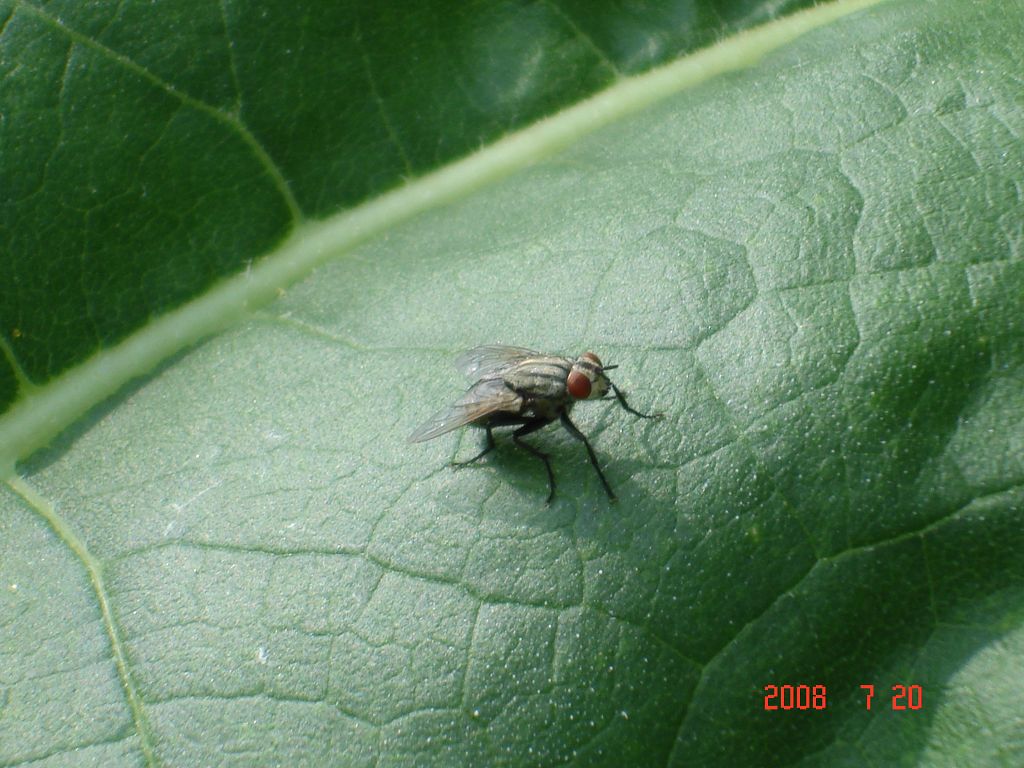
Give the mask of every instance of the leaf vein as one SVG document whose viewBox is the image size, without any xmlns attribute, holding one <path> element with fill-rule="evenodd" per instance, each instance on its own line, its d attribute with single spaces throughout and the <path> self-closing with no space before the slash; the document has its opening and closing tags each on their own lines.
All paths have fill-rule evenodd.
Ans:
<svg viewBox="0 0 1024 768">
<path fill-rule="evenodd" d="M 143 704 L 132 677 L 120 629 L 113 615 L 107 588 L 104 579 L 101 561 L 92 554 L 84 543 L 42 494 L 20 476 L 15 475 L 7 480 L 8 485 L 32 509 L 46 522 L 57 536 L 82 563 L 94 591 L 119 677 L 145 760 L 147 765 L 153 766 L 157 764 L 150 737 L 148 721 Z"/>
<path fill-rule="evenodd" d="M 18 0 L 18 5 L 36 18 L 67 36 L 71 41 L 85 46 L 139 76 L 185 105 L 205 114 L 223 124 L 236 133 L 264 169 L 289 211 L 294 225 L 302 224 L 304 216 L 282 170 L 248 127 L 238 116 L 224 111 L 188 94 L 129 57 L 70 27 L 62 20 L 43 9 L 23 0 Z"/>
</svg>

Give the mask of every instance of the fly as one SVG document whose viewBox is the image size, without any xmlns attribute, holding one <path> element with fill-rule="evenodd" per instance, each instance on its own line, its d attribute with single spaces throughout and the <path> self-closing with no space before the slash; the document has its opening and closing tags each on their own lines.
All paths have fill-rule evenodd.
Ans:
<svg viewBox="0 0 1024 768">
<path fill-rule="evenodd" d="M 557 420 L 576 439 L 584 444 L 591 462 L 610 500 L 615 501 L 616 497 L 600 467 L 590 442 L 568 417 L 576 401 L 604 399 L 610 389 L 625 410 L 640 418 L 658 418 L 662 414 L 644 414 L 630 407 L 623 394 L 607 377 L 606 372 L 619 366 L 604 366 L 594 353 L 586 352 L 575 359 L 543 354 L 524 348 L 499 345 L 484 345 L 463 353 L 455 361 L 455 368 L 475 382 L 457 402 L 433 415 L 409 437 L 409 442 L 423 442 L 468 424 L 486 429 L 486 445 L 481 452 L 467 461 L 453 462 L 453 466 L 463 466 L 479 460 L 495 447 L 493 427 L 518 426 L 511 436 L 515 443 L 544 462 L 549 482 L 548 504 L 554 498 L 555 480 L 548 455 L 523 441 L 523 437 Z"/>
</svg>

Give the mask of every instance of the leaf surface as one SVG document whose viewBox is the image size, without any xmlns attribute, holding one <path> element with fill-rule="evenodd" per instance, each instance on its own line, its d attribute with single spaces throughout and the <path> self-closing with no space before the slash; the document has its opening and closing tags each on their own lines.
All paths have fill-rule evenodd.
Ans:
<svg viewBox="0 0 1024 768">
<path fill-rule="evenodd" d="M 1024 113 L 1017 52 L 1024 48 L 1024 6 L 890 2 L 828 24 L 780 48 L 756 66 L 665 95 L 510 176 L 362 240 L 240 324 L 169 362 L 19 467 L 0 495 L 0 762 L 69 764 L 712 765 L 1012 764 L 1020 762 L 1024 527 L 1024 263 L 1021 259 Z M 450 363 L 459 351 L 485 341 L 602 355 L 635 407 L 665 412 L 662 422 L 637 421 L 612 403 L 582 404 L 574 411 L 622 501 L 611 507 L 577 442 L 551 428 L 528 439 L 552 455 L 560 494 L 549 508 L 540 462 L 505 445 L 477 467 L 453 471 L 445 465 L 478 449 L 473 431 L 410 447 L 404 437 L 464 387 Z M 826 710 L 764 711 L 764 685 L 826 685 Z M 892 685 L 921 685 L 921 710 L 894 710 Z"/>
<path fill-rule="evenodd" d="M 143 328 L 150 319 L 195 299 L 272 250 L 296 227 L 365 201 L 439 167 L 617 81 L 739 30 L 812 3 L 807 0 L 710 2 L 704 0 L 620 7 L 619 3 L 461 4 L 434 2 L 343 3 L 243 2 L 236 0 L 202 4 L 0 0 L 0 98 L 5 118 L 0 124 L 0 225 L 4 246 L 0 251 L 0 410 L 6 410 L 24 391 L 41 386 Z"/>
</svg>

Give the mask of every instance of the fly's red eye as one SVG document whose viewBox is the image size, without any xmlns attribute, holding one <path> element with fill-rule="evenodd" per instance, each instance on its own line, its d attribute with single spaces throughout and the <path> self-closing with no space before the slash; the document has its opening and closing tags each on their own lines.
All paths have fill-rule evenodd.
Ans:
<svg viewBox="0 0 1024 768">
<path fill-rule="evenodd" d="M 591 381 L 581 372 L 577 370 L 572 370 L 569 375 L 566 381 L 567 390 L 572 397 L 576 399 L 584 399 L 588 398 L 591 392 Z"/>
</svg>

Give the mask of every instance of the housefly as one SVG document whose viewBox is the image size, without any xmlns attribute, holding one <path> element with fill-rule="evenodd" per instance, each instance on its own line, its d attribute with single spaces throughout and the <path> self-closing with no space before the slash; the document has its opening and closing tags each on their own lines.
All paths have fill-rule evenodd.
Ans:
<svg viewBox="0 0 1024 768">
<path fill-rule="evenodd" d="M 475 382 L 458 401 L 433 415 L 409 437 L 409 442 L 420 442 L 431 439 L 465 425 L 486 429 L 486 445 L 477 455 L 467 461 L 453 462 L 453 466 L 464 466 L 480 459 L 495 447 L 493 428 L 505 426 L 519 426 L 511 435 L 515 443 L 543 461 L 549 480 L 548 503 L 554 498 L 555 480 L 548 455 L 523 441 L 523 437 L 557 420 L 576 439 L 584 444 L 592 464 L 610 500 L 615 501 L 616 497 L 600 467 L 590 442 L 570 419 L 569 414 L 577 400 L 605 399 L 610 389 L 625 410 L 639 418 L 657 418 L 661 414 L 644 414 L 630 407 L 623 394 L 607 377 L 606 372 L 618 366 L 604 366 L 594 353 L 586 352 L 575 359 L 539 353 L 530 349 L 499 345 L 484 345 L 465 352 L 455 360 L 456 369 Z"/>
</svg>

